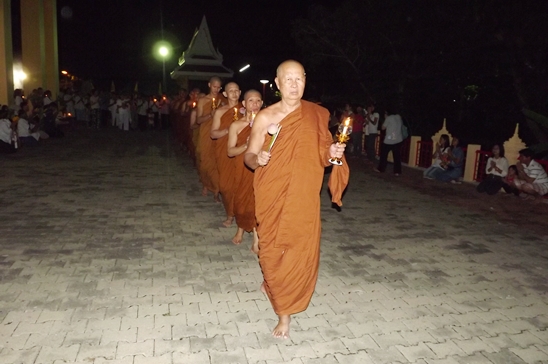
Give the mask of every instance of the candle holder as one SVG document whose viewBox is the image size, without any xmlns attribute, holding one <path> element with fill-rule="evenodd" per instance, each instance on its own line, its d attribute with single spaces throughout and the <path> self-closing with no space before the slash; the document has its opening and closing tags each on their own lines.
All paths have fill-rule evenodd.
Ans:
<svg viewBox="0 0 548 364">
<path fill-rule="evenodd" d="M 346 118 L 344 122 L 339 125 L 338 132 L 336 136 L 337 140 L 337 143 L 342 144 L 347 142 L 350 138 L 350 136 L 349 136 L 352 132 L 351 118 Z M 343 164 L 341 158 L 330 158 L 329 161 L 331 164 L 340 166 Z"/>
</svg>

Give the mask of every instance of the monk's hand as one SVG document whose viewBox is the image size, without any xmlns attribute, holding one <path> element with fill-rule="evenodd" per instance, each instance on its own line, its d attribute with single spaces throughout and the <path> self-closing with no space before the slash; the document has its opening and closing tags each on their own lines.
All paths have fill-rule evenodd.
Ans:
<svg viewBox="0 0 548 364">
<path fill-rule="evenodd" d="M 263 167 L 267 165 L 270 159 L 271 155 L 271 154 L 266 151 L 262 151 L 258 154 L 257 155 L 257 162 L 259 166 Z"/>
<path fill-rule="evenodd" d="M 342 158 L 346 147 L 346 144 L 334 143 L 330 145 L 329 152 L 331 158 L 335 158 L 339 159 Z"/>
</svg>

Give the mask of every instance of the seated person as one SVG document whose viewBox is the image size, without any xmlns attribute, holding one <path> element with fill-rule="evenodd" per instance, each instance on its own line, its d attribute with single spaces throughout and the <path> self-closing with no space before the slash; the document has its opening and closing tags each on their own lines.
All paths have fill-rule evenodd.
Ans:
<svg viewBox="0 0 548 364">
<path fill-rule="evenodd" d="M 427 179 L 434 179 L 437 172 L 441 172 L 447 168 L 448 162 L 448 154 L 450 142 L 448 134 L 442 134 L 436 146 L 436 149 L 433 156 L 434 161 L 430 167 L 426 169 L 423 173 L 423 177 Z"/>
<path fill-rule="evenodd" d="M 58 110 L 56 102 L 51 102 L 45 109 L 45 110 L 42 122 L 43 124 L 43 129 L 51 138 L 60 137 L 64 136 L 63 132 L 57 127 L 57 118 Z"/>
<path fill-rule="evenodd" d="M 464 157 L 464 152 L 459 145 L 459 140 L 457 137 L 453 137 L 450 148 L 447 153 L 447 159 L 448 161 L 447 168 L 444 170 L 435 174 L 435 179 L 445 182 L 460 183 L 459 180 L 463 173 Z"/>
<path fill-rule="evenodd" d="M 519 196 L 520 192 L 516 187 L 514 182 L 518 174 L 518 170 L 516 166 L 517 165 L 513 165 L 508 167 L 508 172 L 506 176 L 502 178 L 502 183 L 503 183 L 502 187 L 507 194 L 514 194 L 515 196 Z"/>
<path fill-rule="evenodd" d="M 492 157 L 489 158 L 486 165 L 486 175 L 484 179 L 477 187 L 477 191 L 481 193 L 485 192 L 489 195 L 493 195 L 500 191 L 503 186 L 503 178 L 508 174 L 508 160 L 504 156 L 504 149 L 502 145 L 495 144 L 492 149 Z"/>
<path fill-rule="evenodd" d="M 14 132 L 12 128 L 12 121 L 8 118 L 9 112 L 7 107 L 2 107 L 0 110 L 0 153 L 13 153 L 17 151 L 16 147 L 12 142 L 14 136 Z"/>
<path fill-rule="evenodd" d="M 38 131 L 32 130 L 27 119 L 25 117 L 26 114 L 24 110 L 19 110 L 19 119 L 17 125 L 18 134 L 20 142 L 23 144 L 33 145 L 37 143 L 40 138 L 40 134 Z"/>
<path fill-rule="evenodd" d="M 518 175 L 514 182 L 515 186 L 519 191 L 523 192 L 529 196 L 538 197 L 546 195 L 548 192 L 548 176 L 542 165 L 541 165 L 533 159 L 534 154 L 532 150 L 528 148 L 519 151 L 519 161 L 516 165 L 518 171 Z"/>
</svg>

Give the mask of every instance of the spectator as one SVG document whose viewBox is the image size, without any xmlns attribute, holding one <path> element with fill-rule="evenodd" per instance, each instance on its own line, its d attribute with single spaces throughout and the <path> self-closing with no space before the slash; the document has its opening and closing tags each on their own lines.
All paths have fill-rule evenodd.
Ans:
<svg viewBox="0 0 548 364">
<path fill-rule="evenodd" d="M 363 115 L 363 110 L 361 106 L 357 106 L 356 110 L 356 114 L 354 116 L 353 120 L 353 124 L 351 136 L 351 140 L 353 145 L 353 155 L 356 157 L 360 157 L 362 153 L 363 134 L 364 128 L 364 123 L 365 121 Z"/>
<path fill-rule="evenodd" d="M 54 101 L 51 99 L 52 95 L 52 92 L 49 90 L 45 90 L 43 94 L 43 99 L 42 103 L 43 107 L 47 107 L 47 106 Z"/>
<path fill-rule="evenodd" d="M 374 169 L 377 172 L 384 173 L 387 166 L 387 158 L 390 151 L 392 152 L 394 162 L 393 167 L 393 172 L 395 176 L 399 176 L 402 172 L 401 163 L 401 154 L 400 150 L 403 139 L 402 132 L 402 128 L 403 122 L 401 117 L 394 108 L 389 108 L 385 114 L 385 120 L 382 126 L 382 130 L 386 132 L 384 140 L 381 146 L 381 153 L 378 168 Z"/>
<path fill-rule="evenodd" d="M 427 179 L 435 179 L 437 173 L 444 171 L 448 165 L 448 154 L 450 147 L 450 142 L 448 134 L 442 134 L 436 146 L 436 150 L 433 155 L 434 161 L 430 167 L 426 169 L 423 173 L 423 177 Z"/>
<path fill-rule="evenodd" d="M 100 103 L 99 96 L 97 90 L 92 90 L 89 98 L 90 112 L 88 127 L 99 129 L 100 127 Z"/>
<path fill-rule="evenodd" d="M 9 113 L 8 108 L 3 106 L 0 110 L 0 153 L 15 153 L 17 150 L 15 146 L 12 142 L 14 136 L 14 132 L 12 129 L 12 123 L 8 116 Z"/>
<path fill-rule="evenodd" d="M 507 194 L 514 194 L 515 196 L 519 196 L 520 192 L 516 187 L 515 184 L 515 180 L 518 174 L 518 170 L 516 166 L 517 165 L 513 165 L 509 167 L 508 166 L 508 171 L 507 175 L 503 178 L 502 179 L 503 185 L 502 187 Z"/>
<path fill-rule="evenodd" d="M 43 123 L 43 129 L 48 136 L 52 138 L 58 137 L 62 137 L 65 135 L 58 129 L 56 121 L 57 121 L 58 107 L 56 103 L 52 101 L 45 109 L 44 115 L 42 123 Z"/>
<path fill-rule="evenodd" d="M 376 158 L 376 143 L 378 134 L 378 130 L 379 114 L 375 112 L 375 107 L 372 103 L 368 105 L 366 114 L 365 118 L 366 140 L 366 148 L 367 158 L 372 162 L 374 162 Z"/>
<path fill-rule="evenodd" d="M 447 158 L 448 162 L 447 164 L 447 168 L 441 172 L 436 173 L 435 178 L 438 180 L 445 182 L 457 183 L 461 183 L 460 179 L 463 173 L 464 157 L 464 152 L 459 145 L 459 140 L 457 137 L 453 137 L 449 151 L 448 149 Z"/>
<path fill-rule="evenodd" d="M 497 144 L 492 147 L 492 157 L 489 158 L 486 165 L 486 176 L 477 187 L 477 191 L 481 193 L 485 192 L 489 195 L 493 195 L 500 191 L 503 186 L 503 178 L 508 174 L 508 161 L 504 155 L 504 150 L 503 146 Z"/>
<path fill-rule="evenodd" d="M 26 118 L 26 114 L 24 110 L 19 110 L 19 119 L 17 123 L 17 127 L 18 135 L 21 144 L 29 145 L 33 145 L 37 144 L 40 138 L 40 134 L 38 131 L 32 130 L 28 121 Z"/>
<path fill-rule="evenodd" d="M 519 151 L 519 161 L 516 165 L 518 172 L 517 178 L 515 179 L 514 184 L 519 191 L 524 192 L 526 197 L 528 196 L 539 197 L 548 193 L 548 175 L 541 165 L 533 159 L 534 154 L 532 150 L 528 148 Z"/>
</svg>

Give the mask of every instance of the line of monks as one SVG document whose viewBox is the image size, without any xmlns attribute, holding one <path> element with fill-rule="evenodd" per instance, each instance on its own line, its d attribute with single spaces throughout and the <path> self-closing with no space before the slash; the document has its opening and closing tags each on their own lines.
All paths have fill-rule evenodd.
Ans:
<svg viewBox="0 0 548 364">
<path fill-rule="evenodd" d="M 222 201 L 227 216 L 222 225 L 229 227 L 235 219 L 238 229 L 232 241 L 236 244 L 241 243 L 244 232 L 254 232 L 252 251 L 258 255 L 264 280 L 261 289 L 268 297 L 279 320 L 272 333 L 275 338 L 289 337 L 290 316 L 307 308 L 314 292 L 319 268 L 321 223 L 320 216 L 320 194 L 325 168 L 330 165 L 329 158 L 343 159 L 343 166 L 334 166 L 329 179 L 329 186 L 333 202 L 341 206 L 342 194 L 348 183 L 349 170 L 344 158 L 345 144 L 335 143 L 328 129 L 329 112 L 324 108 L 302 99 L 306 81 L 304 68 L 298 61 L 284 61 L 278 68 L 275 81 L 281 95 L 280 101 L 262 110 L 261 92 L 248 90 L 240 103 L 241 92 L 237 83 L 229 82 L 221 95 L 221 80 L 216 77 L 210 78 L 208 95 L 200 95 L 195 90 L 183 107 L 182 121 L 174 123 L 176 135 L 187 148 L 197 167 L 204 197 L 211 191 L 216 201 Z M 272 149 L 272 130 L 280 130 Z"/>
<path fill-rule="evenodd" d="M 208 83 L 209 91 L 207 95 L 192 93 L 190 100 L 186 101 L 188 112 L 181 115 L 182 121 L 177 123 L 176 134 L 187 149 L 197 168 L 200 181 L 202 185 L 202 195 L 207 196 L 210 191 L 217 203 L 222 201 L 227 217 L 221 224 L 229 228 L 236 220 L 237 230 L 232 242 L 239 245 L 242 241 L 244 232 L 253 233 L 252 251 L 258 254 L 258 239 L 256 230 L 255 203 L 253 188 L 253 171 L 246 167 L 243 160 L 254 117 L 260 110 L 263 104 L 261 93 L 255 90 L 250 90 L 245 93 L 243 101 L 240 101 L 241 91 L 238 85 L 234 81 L 226 84 L 224 93 L 220 92 L 222 84 L 218 77 L 212 77 Z"/>
</svg>

